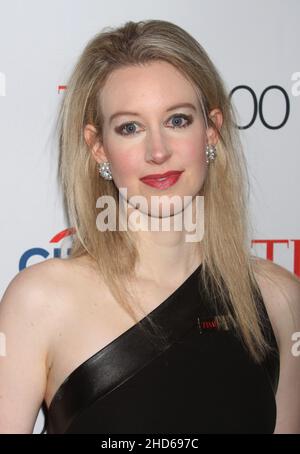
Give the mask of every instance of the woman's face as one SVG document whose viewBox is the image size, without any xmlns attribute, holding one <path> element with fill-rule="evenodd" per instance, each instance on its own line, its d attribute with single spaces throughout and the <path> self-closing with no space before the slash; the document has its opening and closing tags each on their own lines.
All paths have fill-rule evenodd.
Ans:
<svg viewBox="0 0 300 454">
<path fill-rule="evenodd" d="M 134 195 L 144 196 L 151 207 L 151 196 L 180 196 L 183 205 L 183 196 L 196 196 L 202 188 L 207 172 L 205 146 L 208 141 L 207 133 L 203 116 L 196 93 L 193 87 L 176 68 L 167 62 L 158 61 L 142 66 L 131 66 L 115 70 L 110 74 L 101 93 L 101 110 L 104 117 L 102 143 L 93 153 L 98 162 L 109 161 L 115 186 L 127 189 L 127 200 Z M 150 174 L 162 174 L 169 171 L 182 171 L 178 180 L 168 187 L 154 187 L 140 180 Z M 148 210 L 148 214 L 155 215 L 153 211 Z M 176 208 L 172 211 L 172 215 L 176 212 Z"/>
</svg>

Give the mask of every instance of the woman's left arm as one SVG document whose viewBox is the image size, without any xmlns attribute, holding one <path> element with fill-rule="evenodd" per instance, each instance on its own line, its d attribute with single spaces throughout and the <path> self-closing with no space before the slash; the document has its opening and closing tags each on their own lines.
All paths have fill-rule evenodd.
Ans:
<svg viewBox="0 0 300 454">
<path fill-rule="evenodd" d="M 284 268 L 270 261 L 264 260 L 260 260 L 260 271 L 263 270 L 264 278 L 259 271 L 257 279 L 279 348 L 280 356 L 280 370 L 279 381 L 276 395 L 277 413 L 276 424 L 274 434 L 300 434 L 300 279 L 295 275 Z"/>
</svg>

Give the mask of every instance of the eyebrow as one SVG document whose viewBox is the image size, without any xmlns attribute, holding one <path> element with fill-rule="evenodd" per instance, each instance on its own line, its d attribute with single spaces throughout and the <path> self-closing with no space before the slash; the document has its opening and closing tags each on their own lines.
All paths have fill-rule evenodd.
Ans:
<svg viewBox="0 0 300 454">
<path fill-rule="evenodd" d="M 197 110 L 194 104 L 186 102 L 187 103 L 182 103 L 174 105 L 170 107 L 165 111 L 168 112 L 175 109 L 185 107 L 193 109 L 194 111 L 198 111 Z M 111 115 L 109 119 L 109 125 L 112 121 L 112 120 L 118 116 L 123 115 L 130 115 L 139 116 L 140 114 L 136 112 L 124 111 L 118 111 Z"/>
</svg>

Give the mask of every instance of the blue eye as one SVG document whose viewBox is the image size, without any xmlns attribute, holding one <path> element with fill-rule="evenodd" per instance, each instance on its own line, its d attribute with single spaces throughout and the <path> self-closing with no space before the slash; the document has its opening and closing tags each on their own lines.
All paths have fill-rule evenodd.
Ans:
<svg viewBox="0 0 300 454">
<path fill-rule="evenodd" d="M 136 123 L 132 122 L 130 123 L 129 123 L 122 125 L 118 129 L 122 135 L 130 135 L 134 133 L 135 124 Z M 124 128 L 126 130 L 128 134 L 127 134 L 123 132 Z"/>
<path fill-rule="evenodd" d="M 193 121 L 193 117 L 190 115 L 180 114 L 176 114 L 171 117 L 171 121 L 173 122 L 173 129 L 180 128 L 184 128 L 190 125 Z M 115 128 L 115 131 L 119 134 L 124 136 L 128 136 L 136 134 L 136 126 L 134 126 L 139 124 L 135 122 L 127 122 Z M 181 123 L 181 119 L 186 120 L 186 123 L 182 124 Z"/>
<path fill-rule="evenodd" d="M 191 122 L 191 116 L 181 115 L 176 115 L 172 117 L 172 120 L 175 120 L 177 122 L 175 125 L 173 122 L 174 127 L 177 128 L 177 127 L 182 128 L 187 127 Z M 184 119 L 187 121 L 185 124 L 178 124 L 178 119 L 179 120 L 181 120 Z"/>
</svg>

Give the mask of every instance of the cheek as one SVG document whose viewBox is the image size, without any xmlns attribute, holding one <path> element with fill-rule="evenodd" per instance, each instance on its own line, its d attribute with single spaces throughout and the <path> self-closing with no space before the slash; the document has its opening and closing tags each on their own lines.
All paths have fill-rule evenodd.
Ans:
<svg viewBox="0 0 300 454">
<path fill-rule="evenodd" d="M 134 178 L 140 178 L 141 165 L 136 158 L 136 154 L 132 150 L 126 153 L 122 151 L 118 150 L 111 150 L 109 159 L 115 183 L 119 187 L 123 186 L 126 187 L 132 182 Z"/>
<path fill-rule="evenodd" d="M 193 165 L 199 167 L 200 164 L 201 166 L 205 164 L 205 139 L 201 137 L 200 139 L 199 137 L 195 139 L 191 139 L 191 140 L 186 142 L 182 150 L 184 163 L 185 165 L 189 166 Z"/>
</svg>

